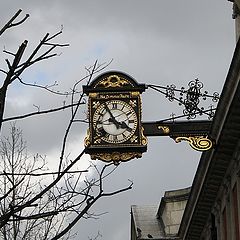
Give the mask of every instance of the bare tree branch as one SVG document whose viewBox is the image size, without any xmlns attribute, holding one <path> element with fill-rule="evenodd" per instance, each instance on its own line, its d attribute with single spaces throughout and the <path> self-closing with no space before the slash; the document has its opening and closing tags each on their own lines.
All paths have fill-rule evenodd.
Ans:
<svg viewBox="0 0 240 240">
<path fill-rule="evenodd" d="M 24 178 L 23 177 L 20 181 L 7 191 L 4 195 L 0 197 L 0 201 L 1 201 L 8 196 L 9 196 L 9 195 L 14 189 L 18 187 L 18 185 L 19 185 L 23 182 Z"/>
<path fill-rule="evenodd" d="M 75 109 L 72 108 L 72 116 L 66 129 L 65 134 L 63 140 L 62 149 L 60 157 L 59 168 L 59 172 L 61 172 L 62 165 L 64 153 L 65 153 L 66 144 L 69 133 L 74 120 L 78 111 L 80 105 L 76 105 Z M 92 71 L 89 76 L 88 83 L 91 81 L 92 77 L 95 72 L 96 64 L 97 66 L 97 61 L 96 61 L 93 66 Z M 78 82 L 74 85 L 73 89 L 72 98 L 72 102 L 73 104 L 73 99 L 75 92 L 76 91 L 74 91 L 78 83 Z M 79 98 L 78 103 L 81 103 L 83 98 L 84 94 L 82 93 Z"/>
<path fill-rule="evenodd" d="M 26 21 L 29 16 L 29 14 L 26 14 L 24 18 L 19 21 L 14 23 L 14 20 L 19 16 L 22 11 L 20 8 L 16 13 L 4 26 L 0 31 L 0 36 L 8 29 L 22 24 L 22 23 Z"/>
<path fill-rule="evenodd" d="M 100 199 L 104 197 L 109 197 L 132 189 L 132 181 L 127 187 L 109 192 L 104 190 L 104 183 L 117 168 L 111 164 L 105 165 L 101 168 L 97 165 L 91 165 L 84 170 L 78 170 L 77 164 L 82 158 L 85 153 L 85 149 L 71 160 L 66 148 L 70 141 L 69 138 L 73 130 L 73 125 L 79 122 L 86 122 L 86 119 L 81 119 L 80 114 L 80 108 L 85 102 L 85 96 L 81 90 L 81 84 L 84 80 L 87 85 L 89 85 L 94 75 L 105 69 L 112 62 L 100 64 L 96 61 L 92 66 L 86 68 L 86 76 L 78 80 L 69 88 L 70 90 L 61 92 L 57 90 L 58 84 L 56 81 L 54 83 L 45 85 L 25 82 L 21 75 L 34 64 L 44 61 L 59 55 L 57 52 L 60 48 L 69 46 L 69 44 L 60 43 L 56 42 L 56 38 L 62 34 L 62 29 L 54 34 L 46 33 L 30 54 L 26 51 L 28 44 L 27 40 L 23 41 L 16 51 L 8 50 L 4 49 L 3 52 L 9 57 L 5 61 L 6 67 L 0 69 L 1 73 L 5 74 L 3 83 L 0 89 L 0 133 L 2 128 L 2 123 L 20 120 L 30 117 L 44 114 L 55 113 L 62 110 L 71 108 L 67 112 L 69 119 L 68 125 L 63 132 L 62 141 L 60 148 L 60 157 L 57 159 L 50 159 L 56 164 L 58 161 L 57 170 L 53 167 L 49 169 L 45 158 L 40 155 L 29 156 L 25 142 L 22 138 L 22 131 L 17 128 L 15 124 L 11 124 L 11 129 L 8 137 L 2 137 L 0 143 L 0 235 L 4 240 L 33 239 L 39 240 L 67 238 L 71 235 L 72 229 L 80 219 L 94 218 L 96 219 L 103 214 L 97 214 L 90 211 L 91 207 Z M 21 83 L 20 87 L 35 87 L 53 94 L 57 94 L 65 97 L 70 95 L 70 102 L 60 107 L 44 110 L 40 110 L 40 106 L 32 105 L 37 108 L 36 111 L 15 116 L 3 118 L 7 96 L 7 92 L 15 80 Z M 27 15 L 18 21 L 21 11 L 20 9 L 0 31 L 0 36 L 8 29 L 21 24 L 25 22 L 29 15 Z M 101 235 L 99 233 L 95 239 Z"/>
<path fill-rule="evenodd" d="M 3 119 L 2 122 L 13 121 L 22 119 L 37 115 L 48 114 L 46 113 L 51 113 L 59 111 L 70 108 L 74 106 L 85 104 L 85 102 L 81 102 L 83 103 L 78 103 L 67 105 L 57 108 L 40 111 L 37 111 L 30 113 L 22 115 L 16 116 L 11 117 Z"/>
<path fill-rule="evenodd" d="M 74 227 L 75 224 L 82 218 L 95 203 L 98 200 L 102 197 L 107 196 L 111 196 L 116 194 L 130 190 L 132 187 L 132 181 L 131 184 L 127 187 L 122 189 L 111 193 L 106 193 L 106 196 L 105 193 L 103 192 L 102 183 L 102 179 L 104 172 L 109 165 L 105 165 L 107 166 L 104 166 L 101 172 L 101 179 L 100 177 L 101 187 L 99 188 L 99 192 L 97 196 L 93 197 L 92 197 L 91 201 L 87 201 L 87 203 L 85 207 L 79 213 L 74 219 L 64 230 L 54 237 L 53 236 L 52 240 L 56 240 L 61 238 L 63 236 Z"/>
<path fill-rule="evenodd" d="M 39 176 L 50 175 L 59 174 L 59 172 L 49 172 L 45 173 L 47 172 L 39 173 L 17 173 L 11 174 L 13 173 L 3 172 L 5 173 L 0 173 L 0 176 L 8 175 L 21 176 Z M 74 173 L 82 173 L 86 172 L 85 173 L 89 171 L 87 170 L 78 170 L 74 171 L 68 171 L 67 173 L 71 174 Z M 62 173 L 64 172 L 60 172 L 60 174 Z"/>
</svg>

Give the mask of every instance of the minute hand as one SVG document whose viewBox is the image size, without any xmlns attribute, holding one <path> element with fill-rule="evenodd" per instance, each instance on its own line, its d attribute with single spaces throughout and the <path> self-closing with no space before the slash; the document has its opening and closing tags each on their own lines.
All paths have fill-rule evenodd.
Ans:
<svg viewBox="0 0 240 240">
<path fill-rule="evenodd" d="M 105 102 L 106 109 L 109 114 L 110 114 L 110 118 L 112 122 L 116 125 L 116 126 L 118 130 L 121 125 L 121 123 L 116 120 L 109 108 Z"/>
<path fill-rule="evenodd" d="M 125 123 L 124 121 L 120 123 L 121 128 L 126 129 L 131 132 L 132 130 L 133 129 L 129 127 L 126 123 L 126 121 Z"/>
</svg>

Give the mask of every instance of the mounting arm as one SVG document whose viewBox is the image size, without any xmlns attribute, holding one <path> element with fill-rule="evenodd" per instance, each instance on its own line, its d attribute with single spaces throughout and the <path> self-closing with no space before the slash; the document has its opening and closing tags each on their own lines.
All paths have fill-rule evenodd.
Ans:
<svg viewBox="0 0 240 240">
<path fill-rule="evenodd" d="M 205 120 L 203 121 L 187 121 L 165 122 L 158 121 L 154 122 L 142 122 L 143 127 L 145 136 L 168 136 L 174 139 L 176 143 L 183 141 L 188 141 L 192 148 L 198 151 L 205 151 L 211 149 L 213 146 L 213 140 L 209 139 L 208 137 L 211 127 L 212 121 Z"/>
</svg>

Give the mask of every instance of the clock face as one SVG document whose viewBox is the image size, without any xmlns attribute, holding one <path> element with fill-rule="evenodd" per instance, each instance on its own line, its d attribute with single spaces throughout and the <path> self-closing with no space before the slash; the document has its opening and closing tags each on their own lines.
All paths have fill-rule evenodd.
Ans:
<svg viewBox="0 0 240 240">
<path fill-rule="evenodd" d="M 114 143 L 112 144 L 122 143 L 126 141 L 132 137 L 137 129 L 138 121 L 137 115 L 135 111 L 131 105 L 123 101 L 119 100 L 109 100 L 99 105 L 93 115 L 93 126 L 98 137 L 108 143 Z"/>
</svg>

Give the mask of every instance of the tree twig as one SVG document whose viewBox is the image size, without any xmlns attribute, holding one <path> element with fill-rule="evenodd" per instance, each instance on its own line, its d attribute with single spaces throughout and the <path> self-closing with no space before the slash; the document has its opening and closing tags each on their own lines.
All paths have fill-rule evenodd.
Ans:
<svg viewBox="0 0 240 240">
<path fill-rule="evenodd" d="M 3 119 L 2 122 L 4 122 L 18 120 L 33 116 L 38 115 L 44 114 L 51 113 L 59 111 L 70 108 L 74 106 L 76 106 L 80 104 L 81 106 L 81 104 L 85 104 L 85 102 L 81 102 L 83 103 L 78 103 L 67 105 L 60 107 L 52 109 L 45 110 L 41 111 L 37 111 L 30 113 L 22 115 L 10 117 Z"/>
<path fill-rule="evenodd" d="M 4 175 L 6 176 L 8 175 L 13 176 L 11 175 L 16 176 L 38 176 L 51 175 L 55 175 L 60 173 L 58 172 L 51 172 L 35 173 L 15 173 L 3 172 L 4 173 L 0 173 L 0 176 L 4 176 Z M 77 170 L 75 171 L 69 171 L 64 173 L 68 173 L 71 174 L 76 173 L 81 173 L 88 172 L 88 170 Z M 64 172 L 60 172 L 61 175 Z"/>
<path fill-rule="evenodd" d="M 14 20 L 19 16 L 22 11 L 20 8 L 11 19 L 6 23 L 2 29 L 0 29 L 0 36 L 8 29 L 12 27 L 14 27 L 20 25 L 24 22 L 26 21 L 29 16 L 29 14 L 26 14 L 24 18 L 19 21 L 14 23 Z"/>
</svg>

